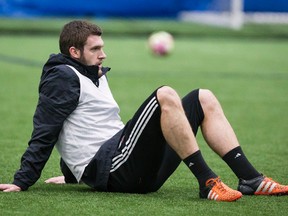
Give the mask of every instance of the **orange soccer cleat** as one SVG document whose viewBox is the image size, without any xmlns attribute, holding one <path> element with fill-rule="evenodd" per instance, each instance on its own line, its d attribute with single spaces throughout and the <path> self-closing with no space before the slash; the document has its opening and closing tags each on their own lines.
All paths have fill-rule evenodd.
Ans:
<svg viewBox="0 0 288 216">
<path fill-rule="evenodd" d="M 217 201 L 223 201 L 230 202 L 235 201 L 241 198 L 242 197 L 242 193 L 236 190 L 234 190 L 230 188 L 221 181 L 219 177 L 217 178 L 213 178 L 206 181 L 206 187 L 200 190 L 200 198 L 204 198 Z"/>
</svg>

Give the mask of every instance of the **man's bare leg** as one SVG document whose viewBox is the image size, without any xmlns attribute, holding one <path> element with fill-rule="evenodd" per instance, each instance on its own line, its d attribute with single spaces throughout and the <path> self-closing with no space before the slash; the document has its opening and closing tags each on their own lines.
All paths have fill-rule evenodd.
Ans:
<svg viewBox="0 0 288 216">
<path fill-rule="evenodd" d="M 199 148 L 192 130 L 184 111 L 181 100 L 177 94 L 174 90 L 168 87 L 163 87 L 158 90 L 157 95 L 161 108 L 161 126 L 163 134 L 165 138 L 168 143 L 180 157 L 182 160 L 192 154 L 199 150 Z"/>
<path fill-rule="evenodd" d="M 208 90 L 201 89 L 199 93 L 199 98 L 205 117 L 203 122 L 201 126 L 203 136 L 208 144 L 219 156 L 223 157 L 226 153 L 235 148 L 239 146 L 238 140 L 230 124 L 225 116 L 220 104 L 212 92 Z"/>
<path fill-rule="evenodd" d="M 258 177 L 261 175 L 253 166 L 248 160 L 245 155 L 240 146 L 237 138 L 230 124 L 225 116 L 220 104 L 216 98 L 211 91 L 207 90 L 200 90 L 199 97 L 200 102 L 205 116 L 203 122 L 201 126 L 203 136 L 208 144 L 228 165 L 239 179 L 250 179 Z"/>
</svg>

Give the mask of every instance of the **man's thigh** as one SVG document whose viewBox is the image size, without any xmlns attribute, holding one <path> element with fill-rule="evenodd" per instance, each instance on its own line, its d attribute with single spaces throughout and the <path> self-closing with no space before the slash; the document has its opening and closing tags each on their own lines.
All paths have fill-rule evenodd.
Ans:
<svg viewBox="0 0 288 216">
<path fill-rule="evenodd" d="M 166 142 L 161 130 L 160 119 L 161 114 L 159 105 L 156 94 L 157 90 L 150 95 L 150 96 L 141 106 L 130 121 L 126 124 L 121 142 L 115 155 L 112 160 L 112 165 L 108 185 L 108 190 L 113 191 L 124 192 L 145 193 L 148 189 L 155 181 L 164 153 Z"/>
</svg>

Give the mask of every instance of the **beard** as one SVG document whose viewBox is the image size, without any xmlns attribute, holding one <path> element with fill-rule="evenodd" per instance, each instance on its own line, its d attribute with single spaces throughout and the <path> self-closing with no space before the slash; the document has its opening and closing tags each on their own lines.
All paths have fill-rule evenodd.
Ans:
<svg viewBox="0 0 288 216">
<path fill-rule="evenodd" d="M 84 65 L 90 66 L 89 65 L 87 61 L 82 52 L 81 50 L 81 55 L 79 59 L 79 63 L 80 62 Z"/>
</svg>

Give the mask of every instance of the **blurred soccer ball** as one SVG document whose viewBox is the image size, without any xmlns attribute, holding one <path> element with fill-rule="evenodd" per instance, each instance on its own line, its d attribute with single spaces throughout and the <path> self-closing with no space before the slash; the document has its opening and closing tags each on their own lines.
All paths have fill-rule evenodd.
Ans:
<svg viewBox="0 0 288 216">
<path fill-rule="evenodd" d="M 169 33 L 164 31 L 160 31 L 158 32 L 152 33 L 148 39 L 148 42 L 149 48 L 152 52 L 154 54 L 160 56 L 164 56 L 170 54 L 174 47 L 174 40 L 173 36 Z"/>
</svg>

